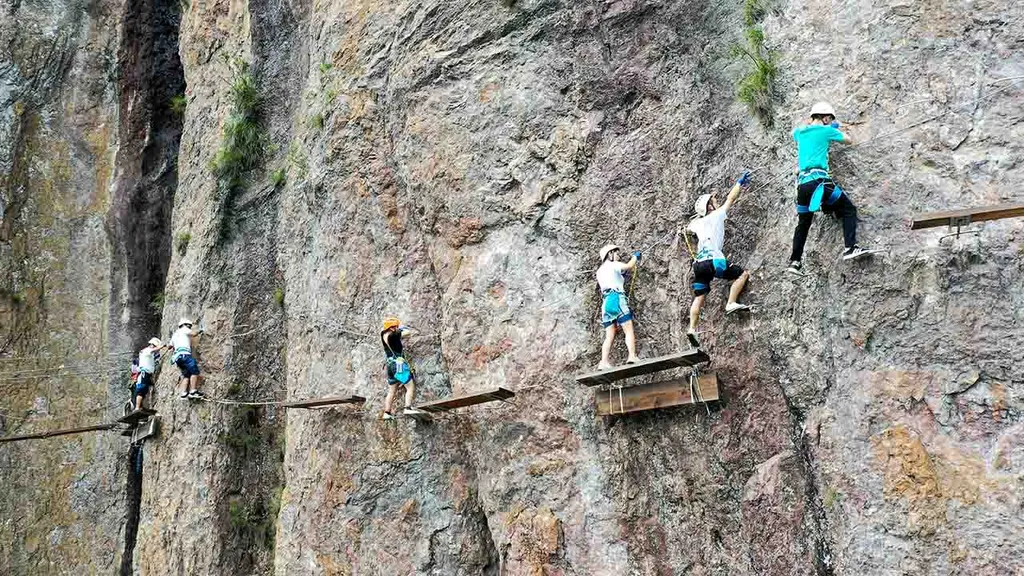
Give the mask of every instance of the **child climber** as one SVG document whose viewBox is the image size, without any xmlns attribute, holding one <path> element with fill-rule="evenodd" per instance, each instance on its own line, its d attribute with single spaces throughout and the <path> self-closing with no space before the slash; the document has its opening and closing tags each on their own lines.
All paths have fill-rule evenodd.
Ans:
<svg viewBox="0 0 1024 576">
<path fill-rule="evenodd" d="M 138 355 L 138 377 L 133 388 L 134 400 L 134 410 L 144 409 L 143 402 L 145 397 L 155 383 L 155 373 L 161 362 L 161 354 L 172 347 L 166 345 L 158 338 L 153 337 L 148 342 L 148 346 L 142 349 Z"/>
<path fill-rule="evenodd" d="M 829 166 L 829 148 L 832 141 L 848 145 L 853 143 L 847 135 L 840 131 L 833 107 L 827 103 L 819 102 L 812 107 L 810 124 L 796 128 L 792 134 L 798 149 L 798 170 L 797 205 L 798 221 L 794 235 L 790 266 L 787 271 L 796 275 L 802 275 L 802 256 L 814 213 L 819 210 L 842 219 L 845 247 L 842 259 L 849 260 L 869 256 L 872 252 L 861 247 L 856 243 L 857 221 L 857 209 L 846 194 L 832 179 Z"/>
<path fill-rule="evenodd" d="M 384 319 L 380 336 L 384 349 L 386 363 L 385 372 L 388 388 L 384 410 L 380 418 L 387 420 L 394 420 L 393 406 L 399 386 L 404 386 L 406 390 L 403 414 L 407 416 L 418 416 L 424 412 L 412 407 L 415 394 L 415 379 L 410 366 L 404 357 L 402 337 L 415 335 L 419 332 L 414 329 L 401 326 L 399 318 L 389 317 Z"/>
<path fill-rule="evenodd" d="M 624 272 L 633 270 L 642 257 L 639 251 L 634 252 L 628 262 L 620 262 L 621 248 L 609 243 L 598 252 L 602 262 L 597 271 L 597 279 L 602 295 L 602 324 L 605 329 L 605 337 L 602 347 L 602 357 L 597 369 L 602 370 L 611 368 L 610 355 L 617 326 L 621 327 L 624 333 L 628 352 L 627 364 L 637 362 L 635 335 L 632 321 L 633 315 L 626 301 Z"/>
<path fill-rule="evenodd" d="M 698 251 L 694 258 L 692 287 L 695 296 L 690 308 L 690 322 L 686 337 L 694 348 L 700 347 L 696 329 L 705 297 L 709 293 L 712 280 L 718 278 L 733 281 L 725 309 L 727 314 L 750 308 L 736 302 L 750 275 L 737 265 L 728 262 L 723 251 L 725 223 L 728 209 L 734 204 L 742 188 L 746 187 L 750 180 L 750 172 L 744 172 L 732 188 L 722 206 L 716 207 L 715 198 L 710 194 L 701 195 L 696 201 L 694 207 L 698 217 L 687 226 L 698 238 Z"/>
</svg>

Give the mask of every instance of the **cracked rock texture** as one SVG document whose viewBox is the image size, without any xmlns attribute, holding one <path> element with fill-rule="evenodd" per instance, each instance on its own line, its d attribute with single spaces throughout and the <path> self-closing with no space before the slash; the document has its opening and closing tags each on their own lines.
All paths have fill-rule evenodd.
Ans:
<svg viewBox="0 0 1024 576">
<path fill-rule="evenodd" d="M 763 129 L 734 95 L 750 64 L 729 51 L 744 36 L 742 4 L 661 0 L 394 0 L 193 0 L 180 6 L 179 57 L 186 99 L 172 187 L 164 161 L 132 163 L 142 141 L 176 144 L 174 123 L 155 113 L 146 139 L 133 132 L 124 74 L 74 73 L 100 45 L 125 46 L 126 7 L 96 0 L 85 19 L 17 30 L 4 20 L 4 37 L 51 45 L 53 30 L 67 30 L 79 47 L 63 75 L 30 83 L 0 60 L 0 166 L 8 183 L 29 166 L 68 194 L 103 193 L 100 215 L 146 213 L 160 233 L 132 245 L 121 221 L 82 251 L 83 220 L 22 210 L 17 235 L 0 236 L 6 266 L 17 239 L 60 238 L 62 250 L 47 260 L 97 304 L 71 306 L 51 289 L 21 303 L 49 309 L 47 321 L 3 311 L 0 322 L 33 327 L 25 342 L 4 354 L 34 354 L 30 347 L 87 340 L 95 357 L 145 341 L 136 320 L 165 337 L 181 314 L 198 317 L 206 331 L 198 353 L 211 397 L 263 401 L 357 394 L 367 398 L 365 409 L 285 410 L 275 406 L 183 402 L 174 397 L 174 367 L 164 367 L 153 399 L 163 418 L 162 435 L 147 444 L 137 511 L 122 504 L 127 446 L 105 436 L 0 446 L 5 574 L 108 572 L 130 552 L 127 570 L 141 574 L 554 575 L 1024 574 L 1024 220 L 979 224 L 980 234 L 942 240 L 943 229 L 910 232 L 908 218 L 918 212 L 1024 200 L 1024 7 L 1010 1 L 795 0 L 772 5 L 761 21 L 767 48 L 777 51 L 779 74 L 775 127 Z M 701 192 L 724 193 L 743 168 L 758 170 L 727 223 L 726 253 L 753 274 L 743 299 L 756 307 L 750 316 L 724 317 L 725 286 L 716 284 L 703 317 L 704 341 L 722 390 L 720 403 L 599 420 L 592 395 L 571 376 L 597 362 L 601 337 L 593 275 L 598 247 L 610 241 L 646 252 L 631 291 L 642 356 L 683 349 L 691 273 L 681 229 Z M 799 281 L 784 276 L 795 219 L 790 129 L 821 99 L 832 101 L 858 146 L 833 155 L 833 173 L 860 209 L 860 242 L 886 251 L 860 263 L 842 262 L 839 223 L 817 215 Z M 426 423 L 378 421 L 385 392 L 376 326 L 389 313 L 424 332 L 406 343 L 425 400 L 501 386 L 517 392 L 513 404 L 486 404 Z M 96 181 L 97 164 L 80 159 L 59 170 L 20 147 L 16 88 L 50 98 L 45 127 L 75 125 L 89 143 L 109 120 L 122 128 L 103 150 L 122 161 L 112 180 Z M 267 135 L 264 157 L 240 189 L 227 194 L 209 168 L 221 144 L 237 60 L 249 62 L 261 97 L 260 124 Z M 114 402 L 123 394 L 112 378 L 76 389 L 46 390 L 47 381 L 17 385 L 13 405 L 24 413 L 36 398 Z M 143 281 L 129 271 L 133 248 L 169 268 Z M 46 513 L 68 505 L 66 487 L 74 480 L 94 495 L 71 515 Z M 55 458 L 75 473 L 19 478 L 16 469 L 50 469 Z M 0 7 L 29 21 L 42 3 L 8 1 Z M 139 298 L 158 295 L 163 314 L 143 314 Z M 138 542 L 123 545 L 126 519 L 136 515 Z M 24 202 L 8 184 L 3 205 Z M 116 320 L 98 341 L 84 335 Z"/>
</svg>

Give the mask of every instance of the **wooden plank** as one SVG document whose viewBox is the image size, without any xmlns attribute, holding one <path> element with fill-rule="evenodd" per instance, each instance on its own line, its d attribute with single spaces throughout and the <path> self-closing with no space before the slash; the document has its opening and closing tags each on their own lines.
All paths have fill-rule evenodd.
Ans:
<svg viewBox="0 0 1024 576">
<path fill-rule="evenodd" d="M 365 398 L 360 396 L 345 396 L 327 397 L 316 399 L 310 399 L 283 403 L 281 406 L 285 408 L 308 409 L 325 406 L 344 404 L 360 404 L 365 403 Z"/>
<path fill-rule="evenodd" d="M 926 213 L 913 217 L 911 230 L 943 226 L 954 226 L 957 220 L 969 217 L 969 222 L 977 222 L 1016 217 L 1024 217 L 1024 204 L 1005 204 L 999 205 Z"/>
<path fill-rule="evenodd" d="M 635 412 L 697 403 L 691 395 L 690 378 L 686 377 L 619 389 L 601 390 L 596 393 L 597 413 L 602 416 Z M 719 400 L 719 394 L 717 376 L 712 372 L 699 375 L 697 385 L 699 399 L 704 402 Z"/>
<path fill-rule="evenodd" d="M 444 412 L 458 408 L 471 406 L 483 403 L 508 399 L 516 395 L 511 391 L 500 387 L 495 389 L 483 392 L 464 395 L 430 402 L 414 406 L 414 408 L 428 412 Z"/>
<path fill-rule="evenodd" d="M 95 431 L 109 430 L 117 427 L 118 423 L 106 423 L 97 425 L 68 429 L 58 430 L 34 434 L 5 437 L 0 437 L 0 443 L 7 442 L 11 442 L 23 440 L 40 439 L 48 438 L 79 433 Z"/>
<path fill-rule="evenodd" d="M 609 369 L 580 374 L 575 378 L 578 383 L 590 386 L 605 384 L 627 378 L 656 372 L 678 367 L 692 366 L 709 361 L 708 355 L 695 347 L 686 351 L 659 357 L 641 360 L 633 364 L 627 364 Z"/>
<path fill-rule="evenodd" d="M 135 424 L 157 413 L 156 411 L 147 409 L 139 409 L 141 410 L 136 410 L 118 419 L 118 422 L 129 424 Z"/>
</svg>

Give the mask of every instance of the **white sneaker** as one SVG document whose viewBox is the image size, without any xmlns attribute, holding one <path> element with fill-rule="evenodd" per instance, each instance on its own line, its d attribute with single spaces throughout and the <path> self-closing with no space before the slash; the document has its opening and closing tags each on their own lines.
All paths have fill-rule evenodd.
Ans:
<svg viewBox="0 0 1024 576">
<path fill-rule="evenodd" d="M 750 307 L 746 305 L 738 303 L 730 303 L 726 305 L 725 310 L 727 314 L 730 314 L 738 311 L 749 310 Z"/>
<path fill-rule="evenodd" d="M 865 249 L 857 245 L 852 247 L 845 250 L 843 254 L 843 260 L 851 260 L 860 258 L 866 256 L 870 255 L 874 252 L 871 250 Z"/>
<path fill-rule="evenodd" d="M 179 393 L 179 398 L 182 399 L 187 399 L 189 398 L 189 394 L 186 390 L 186 392 L 183 392 Z"/>
<path fill-rule="evenodd" d="M 611 369 L 613 366 L 610 364 L 603 363 L 599 363 L 596 370 L 601 371 Z"/>
<path fill-rule="evenodd" d="M 386 412 L 382 412 L 381 417 L 382 420 L 394 420 L 397 418 L 392 414 L 391 413 L 384 411 Z"/>
<path fill-rule="evenodd" d="M 427 413 L 423 411 L 412 407 L 403 409 L 403 414 L 412 416 L 413 415 L 422 415 Z"/>
</svg>

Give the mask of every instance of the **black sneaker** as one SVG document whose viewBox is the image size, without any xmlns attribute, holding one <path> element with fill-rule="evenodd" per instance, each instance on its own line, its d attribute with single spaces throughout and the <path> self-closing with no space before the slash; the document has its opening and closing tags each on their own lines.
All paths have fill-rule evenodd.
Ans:
<svg viewBox="0 0 1024 576">
<path fill-rule="evenodd" d="M 799 276 L 803 276 L 802 269 L 802 263 L 799 261 L 792 261 L 787 269 L 788 273 Z"/>
<path fill-rule="evenodd" d="M 188 393 L 188 397 L 192 399 L 202 399 L 206 398 L 206 396 L 202 391 L 198 390 L 193 390 Z"/>
<path fill-rule="evenodd" d="M 860 258 L 866 256 L 870 255 L 873 253 L 871 250 L 865 249 L 858 245 L 846 249 L 843 254 L 843 260 L 851 260 Z"/>
<path fill-rule="evenodd" d="M 689 330 L 686 335 L 691 347 L 699 349 L 699 342 L 696 331 Z"/>
</svg>

